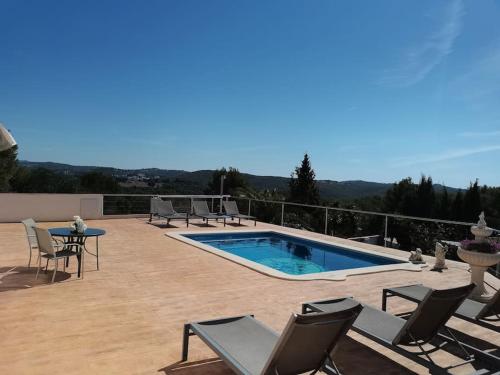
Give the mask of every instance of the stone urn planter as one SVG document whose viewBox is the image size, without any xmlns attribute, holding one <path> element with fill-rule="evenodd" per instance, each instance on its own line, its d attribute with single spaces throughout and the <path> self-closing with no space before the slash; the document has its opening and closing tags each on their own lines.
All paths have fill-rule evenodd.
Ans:
<svg viewBox="0 0 500 375">
<path fill-rule="evenodd" d="M 465 262 L 469 264 L 471 269 L 471 282 L 477 285 L 471 294 L 470 298 L 482 302 L 488 301 L 487 300 L 492 297 L 487 292 L 484 286 L 484 273 L 487 269 L 489 267 L 496 265 L 500 260 L 500 253 L 482 253 L 475 251 L 466 250 L 459 247 L 456 254 Z"/>
<path fill-rule="evenodd" d="M 487 226 L 485 219 L 484 212 L 481 212 L 477 225 L 472 226 L 470 230 L 475 237 L 475 241 L 466 240 L 461 242 L 461 246 L 457 249 L 457 254 L 462 260 L 470 265 L 471 271 L 471 280 L 476 286 L 471 294 L 470 298 L 482 302 L 488 301 L 491 296 L 487 292 L 484 286 L 484 273 L 488 268 L 497 264 L 500 260 L 500 247 L 488 241 L 488 237 L 492 234 L 493 230 Z"/>
</svg>

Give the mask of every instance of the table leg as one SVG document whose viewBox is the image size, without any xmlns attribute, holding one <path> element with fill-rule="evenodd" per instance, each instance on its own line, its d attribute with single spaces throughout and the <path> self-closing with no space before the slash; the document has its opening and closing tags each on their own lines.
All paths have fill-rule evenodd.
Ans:
<svg viewBox="0 0 500 375">
<path fill-rule="evenodd" d="M 77 277 L 80 278 L 81 270 L 82 251 L 82 248 L 80 247 L 78 255 L 77 254 L 78 266 Z"/>
<path fill-rule="evenodd" d="M 81 277 L 81 273 L 83 260 L 83 251 L 85 251 L 85 242 L 86 238 L 84 237 L 79 237 L 81 238 L 77 238 L 77 243 L 79 243 L 79 256 L 77 256 L 78 260 L 78 275 L 79 279 Z"/>
<path fill-rule="evenodd" d="M 97 270 L 99 270 L 99 243 L 98 238 L 100 237 L 96 236 L 96 250 L 97 266 Z"/>
</svg>

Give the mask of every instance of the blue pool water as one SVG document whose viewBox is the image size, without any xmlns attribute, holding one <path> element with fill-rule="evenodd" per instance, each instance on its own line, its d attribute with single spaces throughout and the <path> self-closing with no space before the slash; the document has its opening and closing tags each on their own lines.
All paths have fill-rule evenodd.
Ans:
<svg viewBox="0 0 500 375">
<path fill-rule="evenodd" d="M 274 232 L 246 232 L 243 233 L 184 234 L 185 237 L 216 248 L 291 275 L 299 275 L 322 272 L 404 263 L 406 262 L 386 257 L 369 254 L 301 238 Z"/>
</svg>

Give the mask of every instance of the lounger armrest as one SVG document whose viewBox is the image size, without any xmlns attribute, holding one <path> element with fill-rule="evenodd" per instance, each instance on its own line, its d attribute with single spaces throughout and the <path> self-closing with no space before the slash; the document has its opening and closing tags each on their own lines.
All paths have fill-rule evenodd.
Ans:
<svg viewBox="0 0 500 375">
<path fill-rule="evenodd" d="M 353 299 L 353 296 L 346 296 L 344 297 L 323 299 L 321 300 L 309 301 L 302 304 L 324 303 L 330 303 L 339 302 L 346 299 Z"/>
<path fill-rule="evenodd" d="M 216 324 L 229 322 L 233 320 L 239 319 L 247 317 L 251 317 L 254 318 L 254 314 L 247 314 L 247 315 L 228 317 L 218 318 L 210 320 L 198 321 L 190 322 L 185 324 L 191 325 L 194 324 Z"/>
<path fill-rule="evenodd" d="M 346 297 L 332 298 L 314 301 L 311 301 L 302 303 L 302 314 L 304 314 L 310 312 L 320 312 L 322 311 L 313 308 L 312 306 L 313 304 L 322 303 L 335 303 L 340 302 L 346 299 L 354 299 L 353 296 L 344 296 Z M 307 311 L 308 308 L 313 311 Z"/>
<path fill-rule="evenodd" d="M 406 287 L 419 286 L 423 286 L 423 284 L 421 283 L 418 283 L 414 284 L 404 285 L 393 287 L 384 288 L 383 291 L 387 291 L 400 288 Z"/>
</svg>

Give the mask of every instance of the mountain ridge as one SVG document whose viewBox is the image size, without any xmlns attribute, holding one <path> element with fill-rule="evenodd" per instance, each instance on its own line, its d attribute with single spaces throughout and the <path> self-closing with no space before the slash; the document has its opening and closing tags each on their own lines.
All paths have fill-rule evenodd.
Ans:
<svg viewBox="0 0 500 375">
<path fill-rule="evenodd" d="M 58 173 L 77 175 L 87 173 L 91 171 L 98 171 L 112 175 L 116 177 L 124 177 L 142 174 L 148 178 L 152 178 L 156 177 L 186 181 L 206 186 L 210 179 L 214 170 L 203 170 L 191 171 L 171 169 L 152 168 L 126 169 L 98 166 L 77 166 L 69 164 L 52 162 L 36 162 L 20 160 L 19 165 L 29 168 L 45 168 Z M 326 180 L 317 180 L 317 184 L 320 194 L 323 199 L 351 199 L 372 196 L 383 196 L 387 190 L 393 186 L 393 183 L 389 183 L 373 182 L 361 180 L 348 180 L 344 181 Z M 290 177 L 274 176 L 262 176 L 242 172 L 249 185 L 257 190 L 270 189 L 276 189 L 279 191 L 287 191 Z M 439 184 L 434 184 L 437 191 L 443 190 L 444 186 Z M 450 187 L 446 187 L 449 192 L 455 192 L 460 189 Z"/>
</svg>

